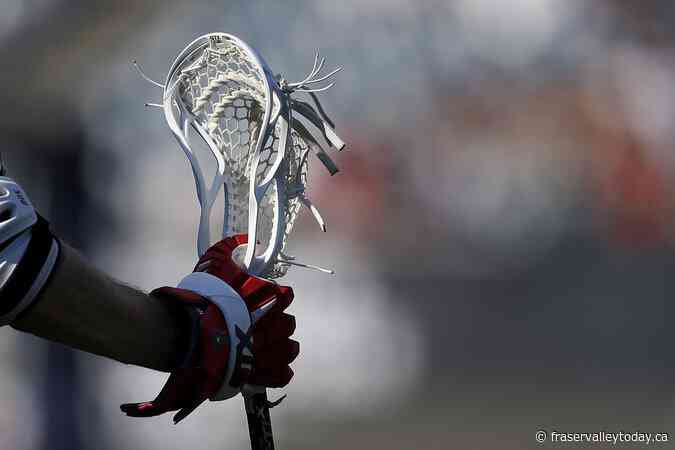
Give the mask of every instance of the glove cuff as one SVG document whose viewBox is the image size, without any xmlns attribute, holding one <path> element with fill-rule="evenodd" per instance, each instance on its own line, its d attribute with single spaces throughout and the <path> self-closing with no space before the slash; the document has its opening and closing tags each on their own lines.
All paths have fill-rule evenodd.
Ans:
<svg viewBox="0 0 675 450">
<path fill-rule="evenodd" d="M 202 272 L 195 272 L 184 278 L 176 287 L 197 293 L 216 305 L 224 317 L 227 328 L 227 332 L 229 339 L 229 351 L 227 370 L 220 387 L 214 395 L 209 398 L 213 401 L 224 400 L 236 396 L 240 391 L 241 386 L 232 386 L 230 383 L 234 375 L 235 369 L 252 371 L 253 355 L 251 349 L 251 337 L 249 331 L 251 327 L 251 318 L 244 300 L 232 287 L 218 277 Z"/>
</svg>

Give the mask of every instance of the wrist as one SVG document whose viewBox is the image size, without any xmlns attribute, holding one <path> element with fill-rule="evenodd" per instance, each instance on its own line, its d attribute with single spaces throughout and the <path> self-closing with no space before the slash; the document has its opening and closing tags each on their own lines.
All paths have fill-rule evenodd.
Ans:
<svg viewBox="0 0 675 450">
<path fill-rule="evenodd" d="M 178 288 L 185 289 L 200 295 L 216 306 L 222 315 L 226 328 L 226 336 L 222 338 L 227 338 L 229 353 L 227 357 L 227 370 L 218 391 L 211 396 L 209 400 L 222 400 L 230 398 L 238 394 L 240 390 L 240 385 L 232 385 L 232 381 L 235 376 L 235 367 L 240 371 L 252 371 L 252 361 L 253 355 L 250 348 L 250 339 L 249 332 L 251 325 L 251 317 L 242 297 L 226 282 L 216 276 L 202 272 L 194 272 L 186 277 L 179 283 Z M 238 373 L 236 378 L 241 380 L 242 374 Z"/>
</svg>

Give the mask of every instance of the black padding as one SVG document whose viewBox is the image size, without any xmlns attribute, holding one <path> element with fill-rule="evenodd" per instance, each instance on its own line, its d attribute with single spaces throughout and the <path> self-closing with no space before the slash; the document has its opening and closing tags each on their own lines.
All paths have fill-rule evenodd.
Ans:
<svg viewBox="0 0 675 450">
<path fill-rule="evenodd" d="M 21 301 L 26 295 L 35 281 L 43 267 L 48 257 L 51 250 L 54 237 L 49 229 L 49 224 L 43 217 L 38 214 L 38 218 L 36 224 L 31 228 L 32 234 L 31 239 L 28 245 L 26 252 L 12 275 L 0 293 L 0 316 L 4 316 L 14 310 Z M 48 284 L 44 283 L 43 289 Z"/>
</svg>

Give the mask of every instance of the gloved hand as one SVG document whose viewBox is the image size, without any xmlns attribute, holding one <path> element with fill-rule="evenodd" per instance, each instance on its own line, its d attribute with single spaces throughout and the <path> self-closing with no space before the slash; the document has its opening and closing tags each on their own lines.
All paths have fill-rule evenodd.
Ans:
<svg viewBox="0 0 675 450">
<path fill-rule="evenodd" d="M 184 304 L 193 320 L 193 342 L 182 366 L 173 372 L 156 399 L 150 402 L 121 405 L 121 410 L 130 416 L 147 417 L 181 409 L 173 418 L 176 424 L 207 399 L 221 400 L 233 397 L 247 384 L 268 387 L 282 387 L 290 383 L 293 373 L 289 365 L 298 355 L 299 343 L 289 338 L 295 330 L 295 317 L 283 312 L 293 300 L 292 289 L 248 274 L 232 260 L 232 250 L 247 242 L 245 234 L 224 239 L 211 247 L 199 260 L 192 274 L 187 277 L 176 288 L 164 287 L 151 292 L 162 300 Z"/>
</svg>

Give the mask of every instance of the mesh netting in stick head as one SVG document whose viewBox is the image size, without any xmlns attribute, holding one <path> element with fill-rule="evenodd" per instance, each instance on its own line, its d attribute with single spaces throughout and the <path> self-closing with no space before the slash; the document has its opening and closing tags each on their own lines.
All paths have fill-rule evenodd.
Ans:
<svg viewBox="0 0 675 450">
<path fill-rule="evenodd" d="M 201 210 L 198 238 L 198 251 L 201 255 L 210 245 L 211 210 L 221 187 L 224 191 L 223 237 L 247 233 L 249 242 L 242 262 L 251 274 L 271 278 L 283 276 L 290 265 L 300 265 L 284 254 L 285 245 L 301 206 L 309 208 L 324 230 L 325 226 L 318 212 L 305 195 L 310 151 L 314 152 L 331 173 L 338 170 L 303 121 L 315 127 L 329 145 L 341 149 L 345 146 L 335 133 L 314 93 L 325 89 L 311 89 L 310 85 L 327 79 L 338 71 L 317 78 L 325 60 L 319 63 L 317 54 L 311 74 L 300 83 L 289 83 L 279 76 L 275 76 L 255 50 L 236 37 L 222 33 L 213 33 L 198 38 L 182 51 L 172 66 L 164 86 L 164 112 L 167 123 L 187 156 L 192 168 Z M 213 155 L 216 166 L 216 174 L 209 187 L 191 142 L 195 137 L 204 140 Z M 315 106 L 291 97 L 294 92 L 308 92 Z"/>
</svg>

